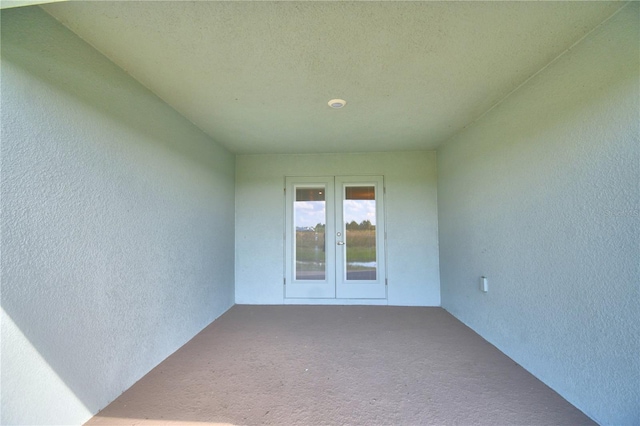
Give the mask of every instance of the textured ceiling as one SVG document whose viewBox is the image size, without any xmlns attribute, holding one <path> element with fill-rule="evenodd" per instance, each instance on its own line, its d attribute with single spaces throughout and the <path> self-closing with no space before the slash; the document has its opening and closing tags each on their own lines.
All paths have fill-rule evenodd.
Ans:
<svg viewBox="0 0 640 426">
<path fill-rule="evenodd" d="M 447 141 L 625 4 L 620 2 L 186 2 L 80 2 L 53 3 L 42 7 L 142 83 L 214 139 L 235 153 L 276 153 L 353 152 L 432 149 Z M 326 103 L 333 98 L 344 98 L 348 104 L 341 110 L 330 109 Z"/>
</svg>

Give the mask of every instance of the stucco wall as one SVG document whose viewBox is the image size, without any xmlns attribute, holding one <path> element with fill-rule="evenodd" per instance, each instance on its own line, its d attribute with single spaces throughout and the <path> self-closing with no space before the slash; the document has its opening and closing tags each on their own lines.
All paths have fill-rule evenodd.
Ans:
<svg viewBox="0 0 640 426">
<path fill-rule="evenodd" d="M 2 10 L 2 144 L 1 151 L 2 309 L 1 424 L 80 424 L 116 397 L 233 304 L 234 190 L 234 158 L 120 69 L 36 7 Z"/>
<path fill-rule="evenodd" d="M 284 242 L 284 176 L 384 175 L 386 190 L 385 203 L 386 207 L 388 298 L 388 304 L 397 305 L 440 306 L 438 259 L 437 224 L 436 169 L 435 152 L 416 152 L 371 153 L 365 154 L 279 155 L 240 155 L 236 157 L 236 304 L 283 304 Z"/>
<path fill-rule="evenodd" d="M 639 3 L 630 4 L 585 38 L 479 121 L 438 150 L 440 261 L 442 306 L 597 421 L 603 424 L 637 424 L 640 419 L 640 286 L 639 260 L 640 246 Z M 486 294 L 479 291 L 479 278 L 487 275 L 490 290 Z"/>
</svg>

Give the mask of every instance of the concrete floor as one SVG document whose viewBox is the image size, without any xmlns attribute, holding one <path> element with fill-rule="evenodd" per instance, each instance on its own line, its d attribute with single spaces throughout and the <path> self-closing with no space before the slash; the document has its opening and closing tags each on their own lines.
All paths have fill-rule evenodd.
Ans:
<svg viewBox="0 0 640 426">
<path fill-rule="evenodd" d="M 238 304 L 163 362 L 87 423 L 93 425 L 277 424 L 282 425 L 516 425 L 554 425 L 595 424 L 580 411 L 441 308 L 352 306 L 244 306 Z"/>
</svg>

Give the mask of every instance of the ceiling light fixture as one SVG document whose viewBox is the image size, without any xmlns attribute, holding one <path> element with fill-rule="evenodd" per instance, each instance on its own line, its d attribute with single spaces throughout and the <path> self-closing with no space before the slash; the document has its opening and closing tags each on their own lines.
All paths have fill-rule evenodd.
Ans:
<svg viewBox="0 0 640 426">
<path fill-rule="evenodd" d="M 345 106 L 347 102 L 341 99 L 333 99 L 329 101 L 328 104 L 331 108 L 338 109 L 339 109 Z"/>
</svg>

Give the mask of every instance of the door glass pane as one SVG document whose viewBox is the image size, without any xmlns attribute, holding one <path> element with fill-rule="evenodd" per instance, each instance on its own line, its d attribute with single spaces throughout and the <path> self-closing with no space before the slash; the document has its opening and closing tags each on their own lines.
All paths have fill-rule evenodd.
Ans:
<svg viewBox="0 0 640 426">
<path fill-rule="evenodd" d="M 345 223 L 346 243 L 346 280 L 376 280 L 377 269 L 376 250 L 376 209 L 375 186 L 346 186 L 343 204 L 343 214 Z"/>
<path fill-rule="evenodd" d="M 326 280 L 326 255 L 325 242 L 326 208 L 325 195 L 326 191 L 324 187 L 296 187 L 294 206 L 295 246 L 295 274 L 296 280 Z"/>
</svg>

